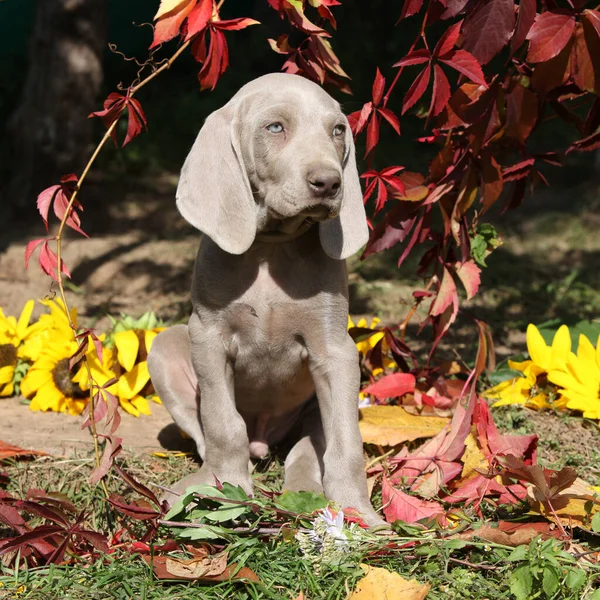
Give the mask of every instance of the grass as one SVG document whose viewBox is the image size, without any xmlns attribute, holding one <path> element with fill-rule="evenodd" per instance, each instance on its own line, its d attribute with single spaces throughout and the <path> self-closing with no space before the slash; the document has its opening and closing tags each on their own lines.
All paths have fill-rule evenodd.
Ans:
<svg viewBox="0 0 600 600">
<path fill-rule="evenodd" d="M 518 598 L 510 591 L 523 568 L 543 570 L 546 559 L 540 553 L 540 544 L 535 542 L 518 561 L 513 559 L 514 549 L 500 545 L 474 541 L 467 546 L 462 540 L 444 540 L 430 533 L 426 542 L 386 553 L 381 551 L 390 538 L 380 538 L 345 556 L 343 562 L 317 568 L 301 555 L 298 544 L 293 537 L 283 533 L 269 538 L 239 535 L 228 547 L 229 561 L 251 568 L 261 580 L 261 584 L 226 582 L 208 585 L 157 580 L 140 556 L 123 547 L 97 561 L 78 560 L 69 566 L 51 566 L 31 569 L 1 566 L 0 571 L 0 597 L 42 600 L 125 599 L 147 600 L 244 599 L 295 600 L 302 591 L 305 599 L 345 599 L 363 575 L 360 563 L 367 563 L 431 585 L 428 600 L 475 598 L 491 600 Z M 99 486 L 90 486 L 88 478 L 93 462 L 92 456 L 81 454 L 69 459 L 42 457 L 32 461 L 11 461 L 5 466 L 9 479 L 7 492 L 23 498 L 28 489 L 60 490 L 88 514 L 86 526 L 112 534 L 131 522 L 108 508 Z M 600 600 L 600 567 L 588 563 L 570 564 L 561 553 L 561 545 L 553 543 L 547 555 L 560 562 L 563 577 L 554 596 L 544 595 L 542 580 L 533 579 L 532 595 L 523 598 L 543 598 Z M 128 472 L 151 487 L 155 484 L 168 485 L 196 467 L 189 458 L 163 459 L 145 455 L 129 455 L 122 461 Z M 280 480 L 281 461 L 275 460 L 254 477 L 261 487 L 274 489 Z M 514 411 L 505 411 L 499 421 L 520 433 L 530 430 L 530 424 Z M 110 491 L 135 497 L 115 473 L 105 479 Z M 580 536 L 577 541 L 579 552 L 598 547 L 598 541 Z M 398 532 L 408 540 L 423 541 L 423 534 L 416 535 L 413 527 Z M 579 587 L 571 591 L 567 585 L 569 569 L 576 571 Z M 173 531 L 162 528 L 157 543 L 173 535 Z M 596 483 L 600 475 L 596 470 Z"/>
</svg>

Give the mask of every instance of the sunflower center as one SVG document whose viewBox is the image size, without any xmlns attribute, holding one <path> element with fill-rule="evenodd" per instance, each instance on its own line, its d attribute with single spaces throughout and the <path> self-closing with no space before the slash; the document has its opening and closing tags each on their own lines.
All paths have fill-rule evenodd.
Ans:
<svg viewBox="0 0 600 600">
<path fill-rule="evenodd" d="M 71 380 L 71 371 L 69 367 L 69 358 L 64 358 L 58 362 L 52 370 L 52 375 L 53 381 L 58 390 L 66 396 L 77 398 L 82 398 L 87 396 L 87 393 L 82 390 L 79 386 Z"/>
<path fill-rule="evenodd" d="M 0 368 L 8 366 L 12 366 L 16 364 L 17 354 L 17 349 L 11 344 L 2 344 L 0 347 Z"/>
</svg>

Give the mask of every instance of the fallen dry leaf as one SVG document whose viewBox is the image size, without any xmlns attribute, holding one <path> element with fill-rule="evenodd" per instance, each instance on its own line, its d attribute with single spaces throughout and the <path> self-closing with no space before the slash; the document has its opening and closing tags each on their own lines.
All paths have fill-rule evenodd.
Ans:
<svg viewBox="0 0 600 600">
<path fill-rule="evenodd" d="M 376 405 L 360 409 L 360 418 L 359 425 L 363 442 L 384 446 L 393 446 L 421 438 L 429 438 L 438 434 L 449 422 L 448 418 L 425 416 L 418 416 L 410 414 L 402 407 L 398 406 Z"/>
<path fill-rule="evenodd" d="M 502 527 L 502 521 L 497 528 L 486 524 L 477 529 L 450 536 L 450 539 L 470 540 L 476 537 L 485 541 L 514 547 L 521 545 L 528 544 L 537 536 L 541 536 L 542 539 L 547 539 L 551 537 L 558 537 L 560 534 L 556 529 L 552 530 L 549 523 L 505 523 L 506 527 Z"/>
<path fill-rule="evenodd" d="M 553 522 L 557 522 L 556 514 L 563 525 L 574 527 L 585 526 L 593 515 L 600 511 L 600 499 L 593 486 L 578 477 L 572 485 L 553 496 L 550 503 L 540 500 L 533 485 L 528 486 L 528 501 L 531 509 Z"/>
<path fill-rule="evenodd" d="M 228 564 L 219 574 L 206 574 L 195 577 L 191 576 L 187 573 L 183 573 L 176 575 L 169 569 L 173 567 L 174 558 L 167 556 L 155 556 L 141 555 L 141 557 L 153 570 L 155 576 L 159 579 L 167 579 L 192 580 L 207 583 L 215 583 L 233 580 L 242 580 L 260 583 L 259 577 L 250 569 L 246 567 L 237 570 L 237 563 Z M 182 572 L 187 569 L 182 563 L 189 562 L 202 561 L 206 558 L 195 558 L 188 561 L 180 561 L 176 568 Z"/>
<path fill-rule="evenodd" d="M 23 449 L 17 446 L 12 445 L 0 440 L 0 460 L 4 460 L 18 456 L 44 456 L 47 454 L 41 451 L 35 450 L 29 450 Z"/>
<path fill-rule="evenodd" d="M 430 589 L 430 584 L 421 584 L 415 580 L 406 580 L 398 574 L 388 571 L 384 569 L 361 564 L 361 568 L 365 571 L 365 576 L 359 581 L 355 590 L 348 596 L 347 600 L 423 600 Z"/>
<path fill-rule="evenodd" d="M 476 436 L 477 433 L 476 428 L 472 428 L 471 431 L 465 440 L 465 450 L 461 458 L 463 465 L 461 476 L 461 480 L 465 481 L 479 474 L 478 470 L 481 471 L 487 471 L 489 464 L 483 453 L 480 449 L 477 443 Z"/>
<path fill-rule="evenodd" d="M 224 572 L 227 565 L 228 552 L 224 551 L 213 555 L 201 556 L 186 560 L 167 557 L 165 564 L 166 569 L 177 578 L 194 579 L 194 580 L 204 576 L 214 576 L 219 575 Z"/>
</svg>

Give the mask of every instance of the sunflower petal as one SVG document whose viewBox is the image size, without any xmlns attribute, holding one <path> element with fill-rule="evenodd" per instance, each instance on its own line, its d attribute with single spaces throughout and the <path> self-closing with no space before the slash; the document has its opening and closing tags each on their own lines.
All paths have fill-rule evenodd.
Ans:
<svg viewBox="0 0 600 600">
<path fill-rule="evenodd" d="M 579 340 L 579 344 L 577 352 L 577 357 L 581 360 L 588 361 L 592 363 L 596 363 L 596 350 L 593 346 L 591 342 L 587 337 L 580 333 Z"/>
<path fill-rule="evenodd" d="M 147 383 L 150 377 L 146 360 L 143 362 L 138 364 L 130 371 L 126 373 L 119 378 L 117 390 L 117 395 L 122 399 L 130 400 L 138 394 Z"/>
<path fill-rule="evenodd" d="M 569 330 L 566 325 L 562 325 L 555 334 L 550 352 L 550 369 L 555 370 L 565 370 L 567 358 L 571 350 L 571 338 Z"/>
<path fill-rule="evenodd" d="M 139 340 L 135 330 L 125 330 L 115 333 L 114 338 L 114 342 L 117 349 L 117 356 L 119 362 L 127 372 L 133 369 L 139 350 Z"/>
<path fill-rule="evenodd" d="M 28 327 L 35 304 L 34 300 L 28 300 L 25 305 L 17 323 L 17 334 L 20 340 L 24 339 Z"/>
<path fill-rule="evenodd" d="M 527 330 L 527 346 L 530 357 L 534 363 L 545 371 L 550 371 L 551 352 L 536 326 L 532 324 L 529 324 Z"/>
</svg>

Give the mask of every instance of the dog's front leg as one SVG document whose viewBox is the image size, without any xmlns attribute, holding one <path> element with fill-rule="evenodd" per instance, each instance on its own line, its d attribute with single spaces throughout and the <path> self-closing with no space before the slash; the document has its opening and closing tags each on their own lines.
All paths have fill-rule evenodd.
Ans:
<svg viewBox="0 0 600 600">
<path fill-rule="evenodd" d="M 347 334 L 337 343 L 328 343 L 326 348 L 311 356 L 309 362 L 311 372 L 316 389 L 325 437 L 326 449 L 323 458 L 323 486 L 326 497 L 343 507 L 352 507 L 358 510 L 369 525 L 378 525 L 384 522 L 373 509 L 368 495 L 362 441 L 358 425 L 358 396 L 360 385 L 360 374 L 357 348 L 352 340 Z"/>
<path fill-rule="evenodd" d="M 234 376 L 232 359 L 217 328 L 201 321 L 198 315 L 194 313 L 191 317 L 189 323 L 192 363 L 197 376 L 200 389 L 200 419 L 205 441 L 205 453 L 203 465 L 195 476 L 195 483 L 215 484 L 215 476 L 219 481 L 241 486 L 251 496 L 252 490 L 252 483 L 248 468 L 249 462 L 249 444 L 246 424 L 236 408 L 234 389 Z"/>
</svg>

